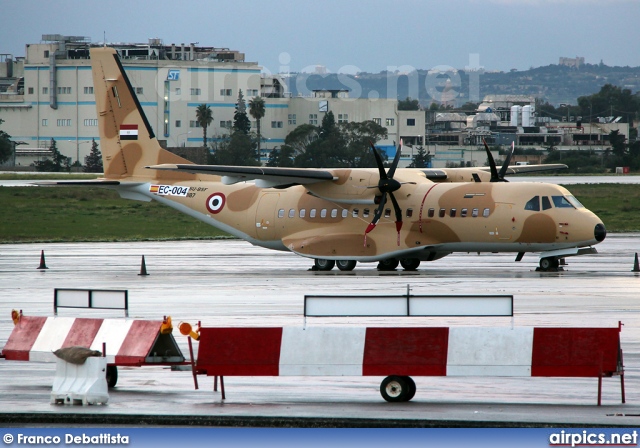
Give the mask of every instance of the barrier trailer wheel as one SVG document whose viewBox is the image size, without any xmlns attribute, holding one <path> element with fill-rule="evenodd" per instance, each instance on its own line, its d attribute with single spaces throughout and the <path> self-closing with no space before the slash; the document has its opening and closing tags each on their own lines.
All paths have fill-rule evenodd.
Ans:
<svg viewBox="0 0 640 448">
<path fill-rule="evenodd" d="M 117 384 L 118 376 L 117 366 L 113 365 L 108 365 L 106 371 L 106 379 L 108 387 L 109 388 L 113 388 Z"/>
<path fill-rule="evenodd" d="M 384 400 L 391 402 L 401 402 L 408 401 L 409 399 L 411 387 L 409 381 L 407 381 L 407 377 L 397 376 L 387 376 L 382 382 L 380 388 L 380 392 Z"/>
</svg>

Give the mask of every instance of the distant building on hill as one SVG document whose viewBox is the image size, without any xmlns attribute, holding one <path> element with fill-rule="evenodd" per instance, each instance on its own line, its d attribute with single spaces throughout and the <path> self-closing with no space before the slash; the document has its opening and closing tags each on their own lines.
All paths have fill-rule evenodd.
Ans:
<svg viewBox="0 0 640 448">
<path fill-rule="evenodd" d="M 578 68 L 585 63 L 585 58 L 583 57 L 577 57 L 576 55 L 576 58 L 572 58 L 562 57 L 559 58 L 559 65 Z"/>
</svg>

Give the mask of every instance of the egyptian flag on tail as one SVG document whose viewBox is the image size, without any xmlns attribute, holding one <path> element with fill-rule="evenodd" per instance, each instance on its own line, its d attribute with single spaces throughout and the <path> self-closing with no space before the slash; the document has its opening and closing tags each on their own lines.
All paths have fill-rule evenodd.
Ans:
<svg viewBox="0 0 640 448">
<path fill-rule="evenodd" d="M 120 136 L 120 140 L 138 140 L 138 125 L 134 124 L 133 125 L 121 124 L 119 134 Z"/>
</svg>

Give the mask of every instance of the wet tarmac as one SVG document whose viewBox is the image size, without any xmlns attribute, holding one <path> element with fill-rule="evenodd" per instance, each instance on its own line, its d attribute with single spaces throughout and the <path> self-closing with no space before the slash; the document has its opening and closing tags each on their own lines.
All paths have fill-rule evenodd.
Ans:
<svg viewBox="0 0 640 448">
<path fill-rule="evenodd" d="M 640 416 L 640 274 L 632 272 L 635 253 L 640 251 L 640 234 L 609 235 L 596 255 L 568 258 L 563 273 L 537 273 L 538 256 L 529 253 L 517 264 L 511 254 L 455 254 L 432 263 L 423 263 L 417 272 L 377 272 L 374 264 L 359 264 L 353 272 L 310 272 L 311 262 L 291 254 L 269 251 L 238 240 L 122 243 L 32 244 L 0 245 L 0 347 L 4 345 L 12 330 L 11 309 L 19 308 L 29 315 L 51 316 L 54 288 L 128 289 L 131 317 L 155 320 L 170 314 L 174 321 L 202 322 L 203 326 L 278 326 L 303 324 L 303 298 L 305 294 L 404 294 L 409 284 L 413 294 L 513 294 L 515 317 L 449 318 L 307 318 L 306 325 L 463 326 L 524 326 L 617 327 L 620 320 L 624 325 L 621 336 L 625 364 L 626 404 L 621 404 L 619 378 L 603 379 L 602 407 L 596 406 L 597 378 L 480 378 L 416 377 L 417 396 L 409 403 L 386 403 L 379 394 L 380 377 L 225 377 L 226 400 L 213 390 L 213 377 L 198 376 L 200 389 L 195 391 L 191 372 L 175 372 L 165 367 L 119 368 L 119 380 L 106 406 L 66 406 L 49 404 L 55 365 L 0 360 L 0 420 L 4 425 L 59 424 L 278 426 L 458 426 L 622 425 L 639 426 Z M 61 310 L 59 315 L 74 316 L 121 317 L 121 312 L 70 310 Z M 173 331 L 183 353 L 188 354 L 186 338 Z M 45 251 L 47 271 L 37 271 L 41 250 Z M 145 258 L 148 276 L 139 276 L 142 254 Z"/>
</svg>

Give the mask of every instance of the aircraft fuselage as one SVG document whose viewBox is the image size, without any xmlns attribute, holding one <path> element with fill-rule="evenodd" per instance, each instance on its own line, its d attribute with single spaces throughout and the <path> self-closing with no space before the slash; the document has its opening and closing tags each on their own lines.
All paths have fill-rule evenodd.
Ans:
<svg viewBox="0 0 640 448">
<path fill-rule="evenodd" d="M 331 200 L 315 196 L 301 186 L 279 189 L 260 188 L 250 183 L 227 185 L 217 182 L 177 182 L 171 185 L 143 185 L 140 192 L 254 244 L 273 249 L 288 250 L 307 257 L 367 261 L 375 261 L 391 257 L 409 257 L 427 259 L 435 252 L 536 252 L 593 245 L 600 241 L 596 226 L 602 226 L 600 219 L 577 202 L 565 188 L 551 184 L 535 183 L 433 183 L 405 184 L 396 194 L 403 212 L 403 227 L 398 235 L 393 210 L 389 204 L 375 229 L 365 237 L 364 232 L 377 205 L 364 197 L 360 203 L 348 204 L 343 199 Z"/>
</svg>

